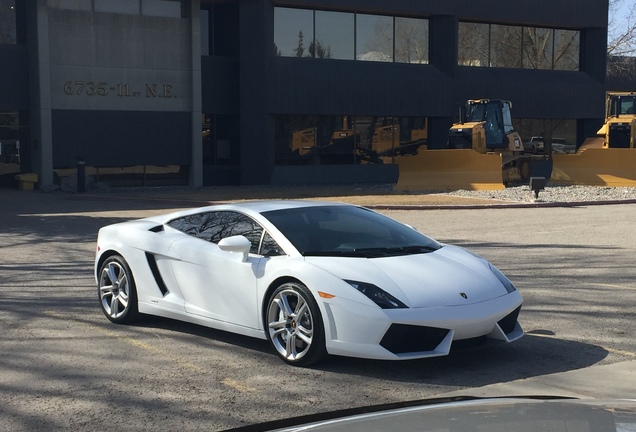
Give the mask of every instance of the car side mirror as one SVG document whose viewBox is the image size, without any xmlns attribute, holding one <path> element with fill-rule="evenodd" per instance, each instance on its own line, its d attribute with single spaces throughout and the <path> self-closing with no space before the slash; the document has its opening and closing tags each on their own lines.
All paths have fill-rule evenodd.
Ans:
<svg viewBox="0 0 636 432">
<path fill-rule="evenodd" d="M 246 237 L 241 235 L 237 235 L 221 239 L 218 243 L 219 248 L 223 251 L 228 252 L 242 254 L 242 261 L 246 261 L 248 257 L 251 246 L 251 242 Z"/>
</svg>

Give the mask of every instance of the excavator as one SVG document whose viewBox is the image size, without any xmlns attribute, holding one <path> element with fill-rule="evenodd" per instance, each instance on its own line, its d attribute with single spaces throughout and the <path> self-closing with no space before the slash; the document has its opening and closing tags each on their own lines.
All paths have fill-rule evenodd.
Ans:
<svg viewBox="0 0 636 432">
<path fill-rule="evenodd" d="M 488 190 L 503 189 L 507 185 L 527 183 L 537 166 L 542 166 L 541 162 L 548 160 L 547 156 L 526 153 L 520 136 L 513 128 L 511 114 L 511 101 L 490 99 L 468 100 L 460 112 L 460 119 L 458 123 L 453 124 L 449 130 L 447 148 L 442 149 L 419 151 L 415 156 L 395 158 L 400 174 L 396 189 L 401 190 L 420 190 L 483 189 Z"/>
<path fill-rule="evenodd" d="M 636 92 L 618 92 L 612 91 L 606 93 L 605 119 L 603 126 L 597 131 L 597 137 L 587 138 L 575 154 L 553 154 L 554 167 L 551 180 L 556 183 L 565 184 L 575 184 L 599 186 L 636 186 Z"/>
</svg>

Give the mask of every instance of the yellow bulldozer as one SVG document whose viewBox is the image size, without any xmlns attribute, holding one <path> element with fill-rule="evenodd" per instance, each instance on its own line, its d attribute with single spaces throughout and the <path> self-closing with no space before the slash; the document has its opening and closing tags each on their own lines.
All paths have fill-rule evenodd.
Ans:
<svg viewBox="0 0 636 432">
<path fill-rule="evenodd" d="M 395 162 L 399 165 L 399 179 L 395 189 L 402 190 L 502 189 L 509 185 L 527 182 L 533 174 L 534 165 L 547 160 L 547 156 L 525 153 L 521 137 L 513 128 L 511 114 L 512 102 L 504 100 L 479 99 L 467 101 L 460 114 L 460 121 L 452 125 L 449 131 L 447 149 L 423 150 L 414 155 L 395 158 Z"/>
<path fill-rule="evenodd" d="M 586 139 L 575 154 L 553 154 L 554 167 L 552 173 L 551 181 L 562 184 L 575 184 L 599 186 L 636 186 L 636 92 L 606 92 L 605 122 L 595 137 Z"/>
</svg>

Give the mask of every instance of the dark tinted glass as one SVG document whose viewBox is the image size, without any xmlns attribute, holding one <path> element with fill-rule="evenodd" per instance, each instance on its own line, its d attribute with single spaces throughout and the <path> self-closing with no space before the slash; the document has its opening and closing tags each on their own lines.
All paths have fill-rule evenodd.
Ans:
<svg viewBox="0 0 636 432">
<path fill-rule="evenodd" d="M 203 213 L 182 217 L 169 222 L 168 225 L 185 233 L 210 242 L 217 243 L 224 238 L 238 235 L 242 235 L 249 239 L 252 244 L 250 253 L 258 253 L 258 249 L 263 229 L 262 227 L 249 217 L 240 213 L 229 211 L 220 211 Z"/>
<path fill-rule="evenodd" d="M 290 241 L 301 253 L 309 255 L 330 252 L 338 252 L 355 251 L 372 248 L 405 248 L 417 246 L 435 249 L 440 247 L 439 243 L 429 238 L 410 227 L 370 210 L 352 206 L 320 206 L 272 211 L 263 213 Z"/>
</svg>

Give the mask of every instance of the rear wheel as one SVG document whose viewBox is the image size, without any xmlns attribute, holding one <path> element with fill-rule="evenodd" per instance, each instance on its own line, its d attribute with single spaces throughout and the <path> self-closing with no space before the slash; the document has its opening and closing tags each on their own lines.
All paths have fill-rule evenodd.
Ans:
<svg viewBox="0 0 636 432">
<path fill-rule="evenodd" d="M 98 292 L 102 311 L 111 322 L 121 324 L 134 322 L 138 317 L 138 313 L 137 294 L 134 280 L 130 269 L 124 258 L 118 255 L 113 255 L 105 260 L 99 269 Z"/>
<path fill-rule="evenodd" d="M 279 357 L 288 364 L 300 366 L 307 366 L 324 359 L 327 355 L 325 344 L 324 327 L 318 306 L 313 296 L 304 285 L 293 282 L 281 284 L 270 296 L 265 313 L 265 323 L 267 337 Z"/>
</svg>

